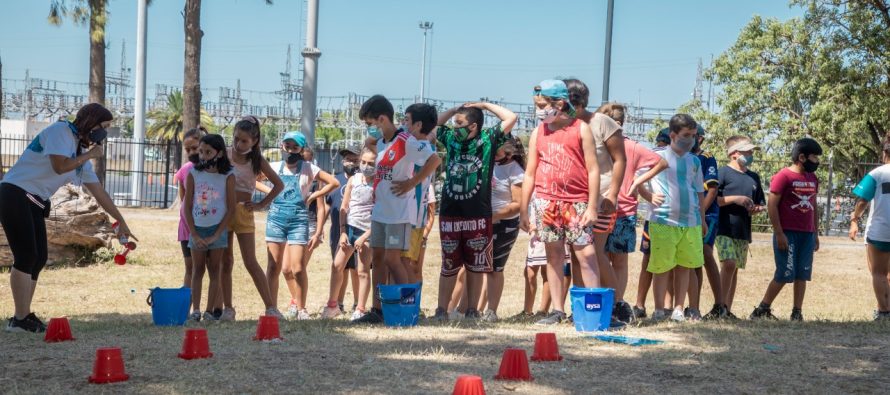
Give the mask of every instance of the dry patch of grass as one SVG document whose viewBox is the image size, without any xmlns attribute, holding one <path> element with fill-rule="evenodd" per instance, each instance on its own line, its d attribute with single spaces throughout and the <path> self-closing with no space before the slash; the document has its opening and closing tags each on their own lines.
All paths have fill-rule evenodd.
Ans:
<svg viewBox="0 0 890 395">
<path fill-rule="evenodd" d="M 481 374 L 489 393 L 555 394 L 616 392 L 623 393 L 703 392 L 756 393 L 773 392 L 818 393 L 883 392 L 890 386 L 890 325 L 869 322 L 874 299 L 861 245 L 839 239 L 823 239 L 804 308 L 806 323 L 792 324 L 786 320 L 790 312 L 790 288 L 774 303 L 780 322 L 755 322 L 640 325 L 629 328 L 622 334 L 664 340 L 662 345 L 635 348 L 586 339 L 568 325 L 545 329 L 557 333 L 564 362 L 531 364 L 535 382 L 515 383 L 494 381 L 504 348 L 521 346 L 531 354 L 535 333 L 543 329 L 527 321 L 506 319 L 495 325 L 455 322 L 440 324 L 422 322 L 417 328 L 353 327 L 344 320 L 281 323 L 284 342 L 275 344 L 251 341 L 262 305 L 244 268 L 236 263 L 234 296 L 239 322 L 207 325 L 214 358 L 187 362 L 177 358 L 184 329 L 153 327 L 145 300 L 149 287 L 179 287 L 183 272 L 179 248 L 175 241 L 176 212 L 132 209 L 126 213 L 142 242 L 125 267 L 109 263 L 79 268 L 55 268 L 43 272 L 33 308 L 43 317 L 68 315 L 77 341 L 46 345 L 40 337 L 22 334 L 3 334 L 0 343 L 3 393 L 94 392 L 101 391 L 155 393 L 253 393 L 275 391 L 314 393 L 449 393 L 458 374 Z M 746 316 L 760 299 L 773 272 L 772 253 L 766 236 L 760 235 L 753 247 L 753 257 L 740 275 L 735 311 Z M 101 387 L 87 384 L 96 347 L 122 346 L 130 381 Z M 507 284 L 499 315 L 506 318 L 522 310 L 525 240 L 523 236 L 517 244 L 506 270 Z M 309 306 L 321 307 L 327 296 L 330 259 L 327 248 L 318 250 L 310 267 Z M 437 297 L 439 247 L 434 231 L 428 253 L 422 307 L 431 313 Z M 0 282 L 0 314 L 11 315 L 12 303 L 6 279 Z M 635 295 L 640 254 L 632 254 L 628 295 Z M 711 305 L 710 292 L 706 284 L 701 306 Z M 279 303 L 283 308 L 289 297 L 282 283 Z M 258 251 L 264 251 L 262 237 L 258 237 Z M 353 296 L 348 291 L 345 303 L 350 304 Z"/>
</svg>

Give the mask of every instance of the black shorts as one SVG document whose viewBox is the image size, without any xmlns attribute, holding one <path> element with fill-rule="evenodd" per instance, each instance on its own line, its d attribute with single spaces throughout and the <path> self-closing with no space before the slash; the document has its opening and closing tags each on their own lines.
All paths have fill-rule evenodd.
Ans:
<svg viewBox="0 0 890 395">
<path fill-rule="evenodd" d="M 191 252 L 191 248 L 189 246 L 189 241 L 187 240 L 183 240 L 185 241 L 180 241 L 181 250 L 182 252 L 182 256 L 185 258 L 191 258 L 192 254 Z"/>
<path fill-rule="evenodd" d="M 519 218 L 505 219 L 493 225 L 493 271 L 498 272 L 503 272 L 505 266 L 508 260 L 512 248 L 519 234 Z"/>
<path fill-rule="evenodd" d="M 29 193 L 17 186 L 3 182 L 0 186 L 0 222 L 3 228 L 14 259 L 13 267 L 19 271 L 31 275 L 32 280 L 36 281 L 48 258 L 46 225 L 45 221 L 51 202 L 43 200 L 35 195 Z"/>
</svg>

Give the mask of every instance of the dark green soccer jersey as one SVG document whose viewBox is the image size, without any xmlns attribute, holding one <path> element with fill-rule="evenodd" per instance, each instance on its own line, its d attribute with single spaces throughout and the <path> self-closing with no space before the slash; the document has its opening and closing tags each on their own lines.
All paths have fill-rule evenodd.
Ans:
<svg viewBox="0 0 890 395">
<path fill-rule="evenodd" d="M 441 126 L 437 138 L 445 146 L 446 152 L 445 168 L 446 172 L 445 182 L 442 190 L 440 214 L 445 216 L 460 217 L 488 217 L 492 216 L 491 201 L 492 173 L 493 172 L 495 151 L 507 138 L 499 124 L 493 128 L 483 129 L 475 138 L 460 142 L 456 139 L 452 128 L 448 126 Z"/>
</svg>

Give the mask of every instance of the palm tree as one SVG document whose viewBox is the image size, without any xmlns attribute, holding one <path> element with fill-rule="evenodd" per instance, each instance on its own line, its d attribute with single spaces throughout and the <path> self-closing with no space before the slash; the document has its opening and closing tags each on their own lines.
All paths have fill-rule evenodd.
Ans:
<svg viewBox="0 0 890 395">
<path fill-rule="evenodd" d="M 64 17 L 70 18 L 75 24 L 80 26 L 89 25 L 90 53 L 89 101 L 105 105 L 105 27 L 108 17 L 106 10 L 107 0 L 51 0 L 48 18 L 49 23 L 56 26 L 61 26 Z M 104 183 L 105 173 L 105 157 L 103 156 L 96 161 L 96 172 L 101 182 Z"/>
<path fill-rule="evenodd" d="M 153 139 L 158 139 L 177 143 L 181 141 L 184 130 L 183 93 L 175 89 L 172 93 L 168 94 L 166 106 L 162 108 L 158 108 L 150 111 L 146 114 L 146 118 L 152 121 L 146 131 L 146 138 Z M 210 130 L 213 120 L 207 112 L 201 109 L 199 113 L 200 115 L 199 122 Z M 181 165 L 182 157 L 182 149 L 176 149 L 174 163 L 177 167 Z"/>
</svg>

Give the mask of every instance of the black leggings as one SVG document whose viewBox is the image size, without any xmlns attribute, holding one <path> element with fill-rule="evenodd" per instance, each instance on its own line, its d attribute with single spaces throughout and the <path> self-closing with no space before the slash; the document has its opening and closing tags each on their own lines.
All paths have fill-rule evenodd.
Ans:
<svg viewBox="0 0 890 395">
<path fill-rule="evenodd" d="M 44 215 L 44 209 L 38 206 L 31 198 L 44 205 L 49 204 L 35 195 L 30 195 L 24 190 L 12 184 L 2 183 L 0 187 L 0 220 L 14 258 L 13 267 L 19 271 L 31 275 L 32 280 L 36 281 L 48 258 L 46 225 Z"/>
</svg>

